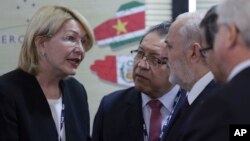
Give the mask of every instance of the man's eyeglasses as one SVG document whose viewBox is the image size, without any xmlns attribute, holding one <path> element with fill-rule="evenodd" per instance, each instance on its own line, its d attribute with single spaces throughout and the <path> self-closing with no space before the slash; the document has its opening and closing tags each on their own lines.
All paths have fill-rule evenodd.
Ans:
<svg viewBox="0 0 250 141">
<path fill-rule="evenodd" d="M 206 56 L 205 55 L 208 50 L 212 50 L 214 48 L 210 46 L 209 47 L 203 48 L 202 48 L 199 50 L 202 55 L 202 56 Z"/>
<path fill-rule="evenodd" d="M 162 60 L 154 56 L 150 55 L 148 55 L 146 56 L 144 51 L 136 50 L 132 50 L 131 53 L 134 57 L 135 61 L 138 61 L 143 60 L 147 61 L 147 62 L 150 66 L 157 67 L 160 65 L 167 64 L 167 59 L 162 59 Z"/>
</svg>

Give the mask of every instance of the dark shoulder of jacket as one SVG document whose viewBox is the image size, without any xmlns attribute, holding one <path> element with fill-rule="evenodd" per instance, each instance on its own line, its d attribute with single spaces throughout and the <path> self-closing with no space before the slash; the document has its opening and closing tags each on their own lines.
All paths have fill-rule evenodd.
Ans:
<svg viewBox="0 0 250 141">
<path fill-rule="evenodd" d="M 100 102 L 104 105 L 109 106 L 107 107 L 112 107 L 114 105 L 119 106 L 117 105 L 122 105 L 127 103 L 128 104 L 134 103 L 136 101 L 140 100 L 141 98 L 140 92 L 136 91 L 137 90 L 133 87 L 131 87 L 129 88 L 115 91 L 107 95 L 106 95 L 102 98 L 102 102 Z"/>
<path fill-rule="evenodd" d="M 29 83 L 29 81 L 31 81 L 35 78 L 34 75 L 32 75 L 20 69 L 17 69 L 13 70 L 4 74 L 1 76 L 0 77 L 0 84 L 2 84 L 11 85 L 16 83 L 18 84 L 22 83 L 20 84 L 25 83 Z"/>
<path fill-rule="evenodd" d="M 68 77 L 64 79 L 63 79 L 62 83 L 63 81 L 63 86 L 64 84 L 69 86 L 72 87 L 79 87 L 79 86 L 83 87 L 83 84 L 79 82 L 76 78 L 72 77 Z"/>
<path fill-rule="evenodd" d="M 104 96 L 106 98 L 113 99 L 117 99 L 122 98 L 129 97 L 135 93 L 140 93 L 133 87 L 128 87 L 130 88 L 115 91 Z"/>
</svg>

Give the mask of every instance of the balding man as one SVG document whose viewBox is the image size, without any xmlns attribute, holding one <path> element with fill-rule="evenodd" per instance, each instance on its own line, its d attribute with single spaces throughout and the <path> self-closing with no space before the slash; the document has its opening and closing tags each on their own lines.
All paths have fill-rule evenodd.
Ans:
<svg viewBox="0 0 250 141">
<path fill-rule="evenodd" d="M 202 47 L 201 31 L 199 27 L 200 22 L 202 18 L 201 14 L 195 13 L 185 13 L 178 16 L 176 20 L 174 21 L 170 27 L 169 32 L 165 41 L 167 45 L 166 49 L 168 61 L 168 65 L 170 72 L 169 81 L 174 84 L 178 84 L 179 86 L 187 91 L 187 102 L 184 101 L 181 109 L 177 117 L 170 127 L 165 130 L 162 139 L 164 141 L 178 141 L 182 139 L 182 135 L 186 128 L 185 125 L 187 118 L 192 115 L 193 110 L 203 102 L 214 90 L 218 88 L 218 84 L 215 83 L 213 74 L 210 71 L 209 67 L 206 62 L 200 51 Z"/>
</svg>

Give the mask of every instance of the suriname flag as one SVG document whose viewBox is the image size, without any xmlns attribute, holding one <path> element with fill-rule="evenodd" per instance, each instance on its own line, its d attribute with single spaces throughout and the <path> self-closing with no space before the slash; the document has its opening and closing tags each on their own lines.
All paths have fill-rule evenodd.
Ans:
<svg viewBox="0 0 250 141">
<path fill-rule="evenodd" d="M 116 13 L 116 17 L 108 20 L 104 22 L 95 28 L 94 31 L 95 37 L 99 46 L 103 46 L 110 45 L 112 49 L 132 42 L 140 40 L 146 30 L 145 27 L 145 4 L 140 2 L 134 1 L 127 3 L 120 6 L 120 7 Z"/>
</svg>

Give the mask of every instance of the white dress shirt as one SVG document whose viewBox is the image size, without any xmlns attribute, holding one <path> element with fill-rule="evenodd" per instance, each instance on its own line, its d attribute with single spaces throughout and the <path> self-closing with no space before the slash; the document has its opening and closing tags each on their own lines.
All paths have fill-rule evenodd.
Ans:
<svg viewBox="0 0 250 141">
<path fill-rule="evenodd" d="M 176 96 L 180 88 L 178 85 L 176 85 L 168 92 L 158 99 L 163 105 L 160 112 L 161 112 L 162 118 L 164 122 L 165 119 L 170 113 L 173 108 L 173 104 Z M 151 100 L 151 98 L 142 92 L 142 107 L 144 120 L 147 131 L 147 133 L 149 133 L 150 117 L 151 113 L 151 109 L 147 103 Z M 163 121 L 162 124 L 163 126 Z"/>
<path fill-rule="evenodd" d="M 214 75 L 210 72 L 209 72 L 206 74 L 195 83 L 189 92 L 187 92 L 187 98 L 190 105 L 194 102 L 194 101 L 205 88 L 214 78 Z"/>
<path fill-rule="evenodd" d="M 227 79 L 228 82 L 239 73 L 245 69 L 249 67 L 250 67 L 250 59 L 247 60 L 242 62 L 235 67 L 234 67 L 229 76 Z"/>
<path fill-rule="evenodd" d="M 64 124 L 62 130 L 60 130 L 60 122 L 61 118 L 62 104 L 62 97 L 58 98 L 60 99 L 47 99 L 52 115 L 54 121 L 56 126 L 58 135 L 60 135 L 62 139 L 62 141 L 63 141 L 67 140 L 65 138 L 65 128 Z"/>
</svg>

